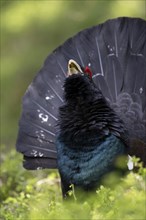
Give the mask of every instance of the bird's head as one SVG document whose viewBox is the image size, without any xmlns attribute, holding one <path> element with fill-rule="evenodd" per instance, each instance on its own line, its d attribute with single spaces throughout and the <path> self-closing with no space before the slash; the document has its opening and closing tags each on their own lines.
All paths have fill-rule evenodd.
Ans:
<svg viewBox="0 0 146 220">
<path fill-rule="evenodd" d="M 92 79 L 92 73 L 88 66 L 84 68 L 85 67 L 82 67 L 75 61 L 71 59 L 68 63 L 68 70 L 67 77 L 64 84 L 65 96 L 65 100 L 67 101 L 74 100 L 82 98 L 83 99 L 87 99 L 87 98 L 92 96 L 96 89 Z"/>
</svg>

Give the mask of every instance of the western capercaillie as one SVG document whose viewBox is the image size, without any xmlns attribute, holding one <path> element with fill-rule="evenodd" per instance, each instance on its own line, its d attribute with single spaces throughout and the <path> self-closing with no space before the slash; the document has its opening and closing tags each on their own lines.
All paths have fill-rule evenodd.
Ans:
<svg viewBox="0 0 146 220">
<path fill-rule="evenodd" d="M 44 65 L 28 88 L 23 98 L 23 109 L 19 124 L 19 129 L 17 141 L 17 150 L 24 154 L 24 167 L 27 169 L 52 168 L 58 168 L 60 173 L 62 184 L 63 194 L 66 195 L 70 184 L 86 189 L 94 188 L 103 175 L 114 169 L 114 161 L 121 155 L 129 154 L 139 156 L 145 166 L 146 162 L 146 21 L 139 18 L 131 18 L 123 17 L 109 20 L 104 23 L 87 29 L 80 32 L 55 50 L 47 58 Z"/>
</svg>

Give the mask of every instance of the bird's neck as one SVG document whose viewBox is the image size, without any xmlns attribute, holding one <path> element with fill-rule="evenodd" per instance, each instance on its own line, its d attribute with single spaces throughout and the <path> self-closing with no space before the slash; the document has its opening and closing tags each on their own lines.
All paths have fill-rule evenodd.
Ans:
<svg viewBox="0 0 146 220">
<path fill-rule="evenodd" d="M 107 120 L 111 117 L 113 117 L 113 113 L 109 106 L 108 105 L 105 99 L 101 97 L 97 99 L 86 100 L 79 97 L 78 101 L 76 103 L 72 102 L 68 102 L 63 106 L 59 109 L 59 135 L 62 140 L 63 141 L 69 144 L 69 142 L 75 146 L 76 145 L 78 146 L 84 142 L 85 145 L 91 145 L 95 143 L 93 142 L 101 141 L 106 135 L 107 137 L 109 132 L 107 126 Z"/>
</svg>

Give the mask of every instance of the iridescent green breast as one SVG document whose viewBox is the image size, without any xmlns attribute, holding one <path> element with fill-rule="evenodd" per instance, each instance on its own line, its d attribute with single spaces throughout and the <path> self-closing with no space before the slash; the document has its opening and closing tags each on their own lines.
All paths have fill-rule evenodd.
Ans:
<svg viewBox="0 0 146 220">
<path fill-rule="evenodd" d="M 95 185 L 100 179 L 103 175 L 110 171 L 113 167 L 114 162 L 117 157 L 124 154 L 125 152 L 125 146 L 121 141 L 121 140 L 116 137 L 112 135 L 107 137 L 104 141 L 95 144 L 91 146 L 85 147 L 84 146 L 77 148 L 70 148 L 66 145 L 60 142 L 58 137 L 57 144 L 58 163 L 59 171 L 60 173 L 63 178 L 64 179 L 71 184 L 82 187 L 86 187 L 91 185 Z"/>
</svg>

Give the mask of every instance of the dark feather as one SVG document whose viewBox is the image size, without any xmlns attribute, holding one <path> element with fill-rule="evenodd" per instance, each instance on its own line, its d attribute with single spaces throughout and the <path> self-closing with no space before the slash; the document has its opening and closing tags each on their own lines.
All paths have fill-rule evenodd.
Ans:
<svg viewBox="0 0 146 220">
<path fill-rule="evenodd" d="M 56 136 L 60 131 L 57 126 L 58 122 L 58 109 L 65 104 L 63 94 L 64 92 L 63 85 L 67 75 L 68 60 L 73 59 L 84 69 L 88 65 L 93 74 L 93 81 L 96 88 L 101 91 L 104 102 L 95 103 L 99 110 L 97 115 L 96 108 L 91 108 L 94 100 L 89 100 L 88 104 L 83 107 L 81 114 L 74 117 L 79 117 L 87 114 L 87 118 L 83 116 L 83 121 L 87 122 L 89 133 L 94 130 L 100 131 L 101 138 L 106 137 L 111 133 L 118 138 L 120 138 L 124 144 L 129 144 L 129 154 L 139 156 L 146 165 L 145 161 L 146 125 L 146 49 L 146 21 L 136 18 L 120 18 L 110 20 L 97 26 L 89 28 L 80 32 L 55 50 L 47 58 L 43 66 L 27 90 L 23 98 L 22 114 L 20 119 L 18 136 L 17 141 L 17 150 L 24 154 L 24 167 L 28 169 L 37 169 L 37 167 L 46 168 L 57 168 Z M 75 135 L 78 137 L 86 132 L 86 128 L 81 121 L 77 121 L 69 117 L 72 121 L 69 122 L 68 118 L 65 118 L 63 127 L 64 131 L 64 136 L 68 134 L 66 126 L 72 133 L 76 127 Z M 72 114 L 76 115 L 78 111 L 70 106 L 72 109 Z M 62 114 L 66 115 L 68 110 L 63 109 Z M 78 98 L 77 103 L 84 101 Z M 69 134 L 68 139 L 72 136 Z M 70 125 L 74 122 L 74 126 Z M 128 133 L 124 132 L 128 129 Z M 86 144 L 86 136 L 84 141 Z M 84 95 L 87 96 L 86 92 Z"/>
</svg>

